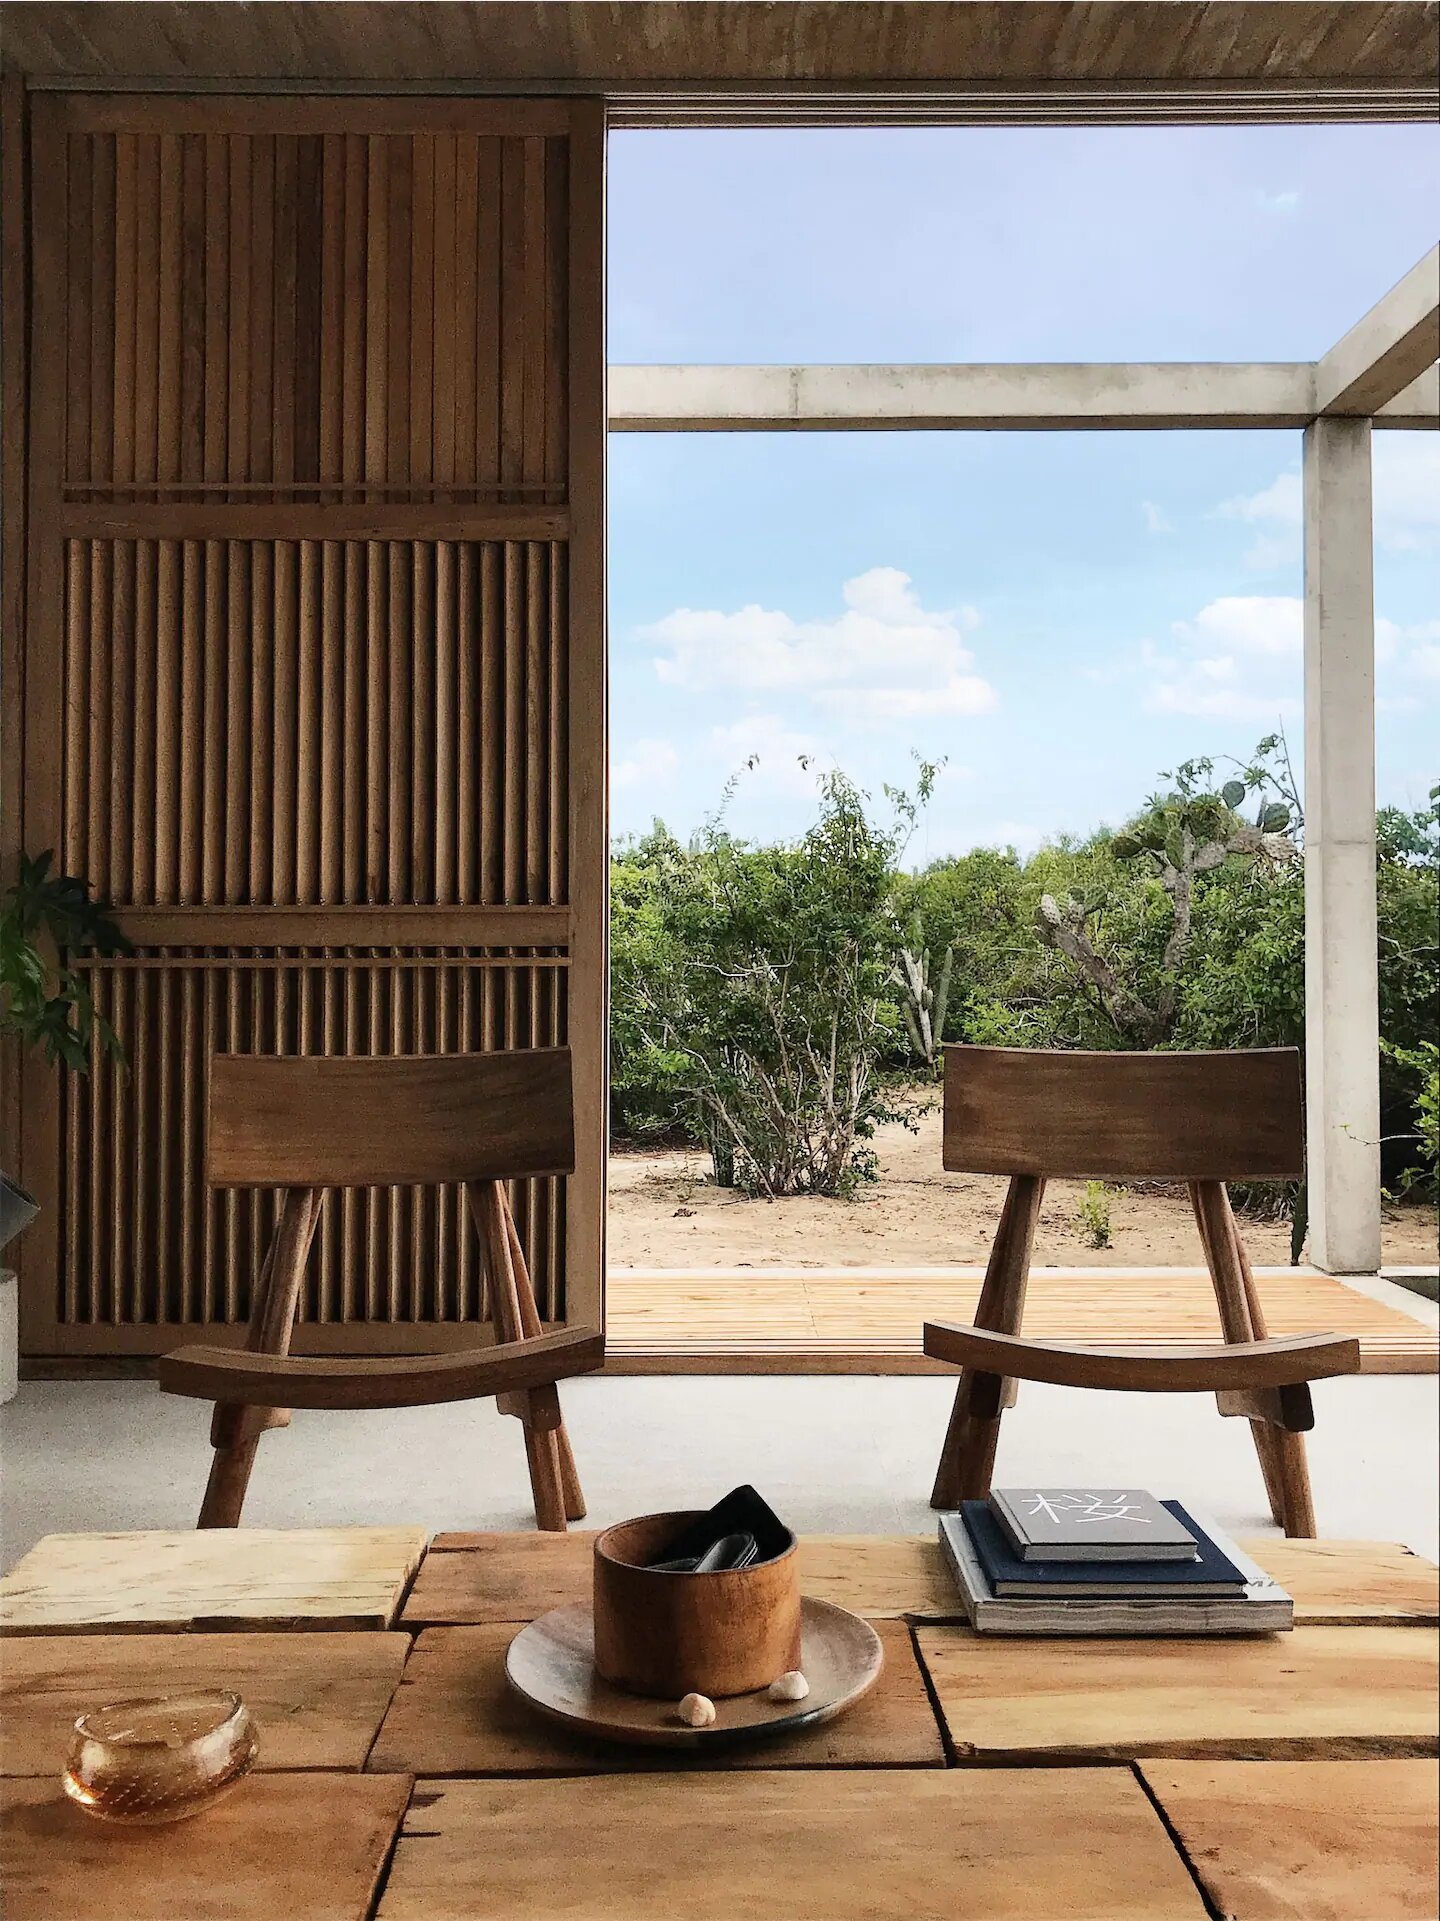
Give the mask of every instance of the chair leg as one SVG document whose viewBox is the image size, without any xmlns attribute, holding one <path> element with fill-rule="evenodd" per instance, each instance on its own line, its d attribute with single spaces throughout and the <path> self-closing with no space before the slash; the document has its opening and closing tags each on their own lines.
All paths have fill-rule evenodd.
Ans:
<svg viewBox="0 0 1440 1921">
<path fill-rule="evenodd" d="M 1285 1513 L 1278 1457 L 1273 1442 L 1276 1431 L 1269 1422 L 1251 1419 L 1250 1429 L 1261 1469 L 1273 1522 L 1282 1528 L 1285 1523 Z"/>
<path fill-rule="evenodd" d="M 1267 1330 L 1249 1262 L 1224 1184 L 1217 1181 L 1190 1182 L 1190 1195 L 1215 1293 L 1225 1340 L 1229 1343 L 1265 1339 Z M 1315 1531 L 1314 1509 L 1303 1436 L 1268 1421 L 1251 1420 L 1251 1429 L 1273 1519 L 1291 1537 L 1313 1538 Z"/>
<path fill-rule="evenodd" d="M 570 1439 L 560 1408 L 556 1389 L 556 1411 L 559 1418 L 553 1432 L 563 1499 L 564 1515 L 569 1522 L 586 1518 L 587 1509 Z M 507 1204 L 504 1211 L 512 1264 L 516 1277 L 518 1305 L 522 1332 L 526 1338 L 539 1337 L 542 1328 L 528 1267 L 512 1214 Z"/>
<path fill-rule="evenodd" d="M 568 1432 L 563 1423 L 555 1433 L 564 1510 L 567 1521 L 578 1521 L 586 1518 L 587 1508 Z"/>
<path fill-rule="evenodd" d="M 585 1518 L 585 1505 L 555 1385 L 497 1396 L 497 1409 L 522 1421 L 537 1527 L 543 1531 L 566 1532 L 567 1521 Z M 485 1251 L 491 1298 L 491 1317 L 497 1341 L 510 1342 L 539 1337 L 542 1329 L 527 1265 L 502 1184 L 494 1180 L 471 1191 L 471 1204 Z"/>
<path fill-rule="evenodd" d="M 287 1191 L 282 1213 L 257 1283 L 246 1346 L 251 1351 L 285 1355 L 289 1348 L 304 1269 L 319 1216 L 321 1197 L 319 1190 L 298 1188 Z M 289 1424 L 288 1410 L 249 1408 L 239 1403 L 216 1405 L 210 1439 L 215 1450 L 196 1528 L 237 1527 L 239 1522 L 261 1434 L 269 1428 Z"/>
<path fill-rule="evenodd" d="M 547 1424 L 544 1418 L 544 1399 L 547 1389 L 529 1390 L 522 1398 L 531 1404 L 521 1415 L 537 1529 L 549 1532 L 565 1532 L 567 1527 L 565 1491 L 562 1482 L 558 1429 Z M 554 1413 L 558 1419 L 558 1403 L 553 1401 Z M 547 1393 L 554 1395 L 553 1387 Z"/>
<path fill-rule="evenodd" d="M 1007 1384 L 998 1376 L 964 1370 L 931 1498 L 932 1507 L 947 1509 L 956 1507 L 964 1500 L 984 1500 L 990 1492 Z"/>
<path fill-rule="evenodd" d="M 982 1499 L 989 1491 L 997 1448 L 1001 1413 L 1013 1395 L 1011 1385 L 1001 1383 L 998 1393 L 991 1394 L 983 1385 L 991 1378 L 962 1371 L 930 1498 L 932 1509 L 954 1509 L 962 1499 Z M 1023 1175 L 1011 1179 L 975 1314 L 975 1325 L 996 1332 L 1019 1333 L 1033 1241 L 1045 1184 L 1043 1177 Z"/>
<path fill-rule="evenodd" d="M 196 1529 L 233 1528 L 238 1526 L 258 1444 L 259 1433 L 251 1433 L 248 1438 L 216 1442 Z M 227 1408 L 216 1411 L 227 1413 L 234 1411 Z"/>
<path fill-rule="evenodd" d="M 951 1510 L 959 1506 L 961 1498 L 961 1454 L 966 1442 L 969 1423 L 967 1410 L 968 1384 L 966 1374 L 962 1371 L 957 1387 L 930 1498 L 932 1509 Z"/>
<path fill-rule="evenodd" d="M 1280 1492 L 1280 1513 L 1276 1518 L 1289 1538 L 1315 1538 L 1317 1532 L 1304 1435 L 1271 1426 L 1269 1436 L 1275 1459 Z"/>
</svg>

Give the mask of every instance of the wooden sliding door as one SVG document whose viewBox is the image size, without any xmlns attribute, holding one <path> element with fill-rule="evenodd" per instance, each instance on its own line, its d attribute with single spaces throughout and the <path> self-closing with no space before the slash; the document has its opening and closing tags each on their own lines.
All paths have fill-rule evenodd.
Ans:
<svg viewBox="0 0 1440 1921">
<path fill-rule="evenodd" d="M 547 1320 L 601 1318 L 605 1039 L 603 108 L 591 102 L 40 95 L 29 100 L 29 434 L 20 837 L 116 901 L 135 955 L 89 968 L 92 992 L 126 1050 L 123 1069 L 96 1053 L 89 1077 L 25 1068 L 19 1173 L 45 1204 L 23 1266 L 24 1346 L 31 1355 L 153 1354 L 205 1327 L 239 1332 L 275 1198 L 207 1193 L 202 1177 L 204 1070 L 213 1051 L 380 1054 L 569 1044 L 575 1052 L 579 1156 L 570 1181 L 523 1183 L 514 1204 Z M 459 1195 L 382 1188 L 331 1198 L 319 1234 L 297 1350 L 404 1351 L 473 1343 L 484 1304 L 479 1248 Z"/>
</svg>

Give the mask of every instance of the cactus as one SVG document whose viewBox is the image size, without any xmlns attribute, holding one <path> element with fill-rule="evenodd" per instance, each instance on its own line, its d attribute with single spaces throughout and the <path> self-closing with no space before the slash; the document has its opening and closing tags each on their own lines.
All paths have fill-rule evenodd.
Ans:
<svg viewBox="0 0 1440 1921">
<path fill-rule="evenodd" d="M 890 980 L 900 989 L 899 1002 L 913 1052 L 920 1062 L 933 1069 L 943 1039 L 954 961 L 954 944 L 945 947 L 932 985 L 932 955 L 925 944 L 922 920 L 918 913 L 912 916 L 906 931 L 906 938 L 891 969 Z"/>
<path fill-rule="evenodd" d="M 1123 1036 L 1149 1048 L 1167 1040 L 1175 1017 L 1182 966 L 1190 939 L 1196 878 L 1233 858 L 1280 863 L 1298 858 L 1298 847 L 1288 831 L 1300 816 L 1282 736 L 1277 736 L 1257 748 L 1257 763 L 1213 792 L 1204 784 L 1213 772 L 1213 763 L 1204 759 L 1185 763 L 1174 773 L 1175 791 L 1151 797 L 1143 813 L 1109 843 L 1113 858 L 1124 863 L 1145 861 L 1170 900 L 1172 921 L 1161 964 L 1161 984 L 1152 1006 L 1123 982 L 1089 936 L 1088 921 L 1104 905 L 1103 894 L 1088 899 L 1072 895 L 1063 906 L 1047 893 L 1039 902 L 1034 920 L 1039 938 L 1067 958 L 1092 983 L 1114 1026 Z M 1252 790 L 1260 795 L 1255 821 L 1246 823 L 1236 812 Z M 1266 798 L 1270 788 L 1277 788 L 1287 799 Z"/>
</svg>

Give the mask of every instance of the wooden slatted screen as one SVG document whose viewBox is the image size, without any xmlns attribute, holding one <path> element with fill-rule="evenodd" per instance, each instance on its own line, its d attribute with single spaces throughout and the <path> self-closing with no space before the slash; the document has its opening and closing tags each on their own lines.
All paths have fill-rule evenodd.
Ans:
<svg viewBox="0 0 1440 1921">
<path fill-rule="evenodd" d="M 129 1057 L 123 1072 L 96 1053 L 90 1077 L 24 1071 L 21 1176 L 46 1203 L 24 1267 L 25 1347 L 32 1354 L 156 1353 L 201 1324 L 238 1336 L 276 1197 L 208 1195 L 202 1181 L 204 1063 L 212 1052 L 398 1052 L 569 1043 L 576 1053 L 578 1165 L 571 1181 L 523 1183 L 515 1203 L 547 1320 L 600 1319 L 603 1198 L 605 887 L 603 564 L 602 108 L 591 103 L 71 95 L 31 100 L 31 319 L 23 835 L 119 904 L 135 956 L 90 968 L 93 991 Z M 329 1204 L 296 1343 L 300 1350 L 405 1351 L 471 1343 L 484 1299 L 478 1249 L 457 1194 L 375 1189 Z"/>
</svg>

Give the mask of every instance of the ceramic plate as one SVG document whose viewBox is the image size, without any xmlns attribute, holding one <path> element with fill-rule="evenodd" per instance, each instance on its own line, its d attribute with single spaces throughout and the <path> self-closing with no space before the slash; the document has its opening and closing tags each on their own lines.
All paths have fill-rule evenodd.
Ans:
<svg viewBox="0 0 1440 1921">
<path fill-rule="evenodd" d="M 838 1716 L 868 1693 L 880 1676 L 884 1656 L 878 1636 L 865 1620 L 833 1604 L 808 1597 L 802 1601 L 802 1668 L 811 1690 L 802 1702 L 771 1703 L 765 1691 L 715 1701 L 716 1722 L 695 1730 L 678 1720 L 677 1703 L 638 1696 L 607 1684 L 593 1669 L 593 1621 L 589 1607 L 573 1606 L 552 1611 L 521 1630 L 509 1646 L 505 1669 L 510 1686 L 544 1715 L 587 1735 L 615 1741 L 693 1749 L 820 1725 Z"/>
</svg>

